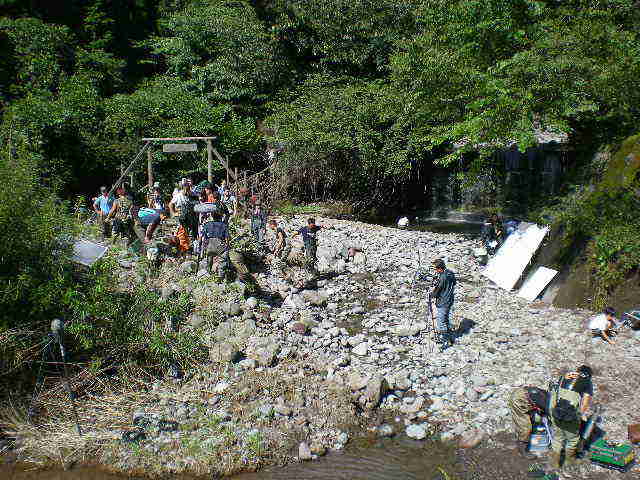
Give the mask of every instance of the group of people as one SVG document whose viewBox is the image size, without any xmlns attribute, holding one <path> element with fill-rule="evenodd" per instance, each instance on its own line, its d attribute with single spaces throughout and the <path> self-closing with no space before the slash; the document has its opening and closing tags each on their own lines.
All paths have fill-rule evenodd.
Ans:
<svg viewBox="0 0 640 480">
<path fill-rule="evenodd" d="M 115 197 L 109 193 L 107 187 L 101 187 L 99 196 L 94 199 L 93 206 L 104 237 L 109 238 L 113 234 L 125 236 L 130 232 L 140 233 L 140 227 L 145 233 L 137 236 L 144 245 L 150 243 L 154 232 L 161 221 L 171 215 L 178 218 L 179 228 L 176 234 L 179 241 L 179 248 L 183 253 L 194 247 L 197 252 L 197 240 L 199 236 L 199 224 L 204 223 L 205 215 L 197 216 L 194 207 L 199 203 L 206 203 L 216 205 L 207 212 L 218 211 L 225 222 L 235 212 L 235 198 L 227 188 L 223 179 L 219 186 L 204 182 L 195 187 L 190 178 L 184 178 L 177 184 L 167 205 L 163 196 L 159 183 L 155 183 L 146 196 L 146 202 L 136 202 L 132 193 L 128 191 L 126 183 L 117 187 Z"/>
<path fill-rule="evenodd" d="M 208 259 L 208 267 L 211 272 L 214 257 L 218 258 L 221 271 L 232 263 L 235 267 L 234 255 L 229 255 L 229 233 L 228 222 L 237 209 L 237 201 L 223 180 L 219 186 L 205 181 L 195 186 L 190 178 L 183 178 L 176 186 L 168 203 L 164 200 L 159 183 L 155 184 L 146 197 L 146 204 L 140 205 L 129 191 L 125 183 L 117 187 L 115 198 L 106 187 L 101 187 L 99 196 L 93 200 L 93 208 L 98 218 L 104 238 L 122 239 L 127 247 L 137 238 L 143 250 L 152 245 L 153 237 L 160 224 L 170 216 L 177 220 L 176 230 L 163 241 L 175 248 L 178 254 L 184 256 L 190 253 Z M 304 245 L 305 265 L 310 272 L 316 272 L 317 256 L 317 233 L 323 227 L 315 223 L 315 218 L 309 218 L 306 225 L 289 235 L 283 225 L 269 218 L 268 212 L 259 199 L 245 194 L 251 233 L 260 250 L 271 253 L 280 260 L 286 262 L 291 251 L 291 239 L 300 235 Z M 266 234 L 267 228 L 273 231 L 274 237 L 273 245 L 266 245 Z"/>
</svg>

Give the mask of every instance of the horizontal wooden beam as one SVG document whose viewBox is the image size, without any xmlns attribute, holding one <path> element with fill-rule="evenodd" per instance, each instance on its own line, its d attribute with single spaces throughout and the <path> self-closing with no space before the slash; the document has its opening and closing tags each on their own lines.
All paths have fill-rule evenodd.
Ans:
<svg viewBox="0 0 640 480">
<path fill-rule="evenodd" d="M 141 140 L 145 142 L 162 141 L 195 141 L 200 140 L 204 141 L 209 140 L 214 140 L 218 138 L 216 137 L 179 137 L 175 138 L 144 138 Z"/>
</svg>

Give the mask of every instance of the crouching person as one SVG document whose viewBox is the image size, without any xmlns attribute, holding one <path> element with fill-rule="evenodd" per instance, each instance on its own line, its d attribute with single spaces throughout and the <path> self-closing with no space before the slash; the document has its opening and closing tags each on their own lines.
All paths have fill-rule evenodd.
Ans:
<svg viewBox="0 0 640 480">
<path fill-rule="evenodd" d="M 528 458 L 535 457 L 527 451 L 529 440 L 534 424 L 534 419 L 536 415 L 542 416 L 547 414 L 546 410 L 548 394 L 546 390 L 531 386 L 523 386 L 512 389 L 508 402 L 508 406 L 510 410 L 516 438 L 516 448 L 520 454 Z"/>
</svg>

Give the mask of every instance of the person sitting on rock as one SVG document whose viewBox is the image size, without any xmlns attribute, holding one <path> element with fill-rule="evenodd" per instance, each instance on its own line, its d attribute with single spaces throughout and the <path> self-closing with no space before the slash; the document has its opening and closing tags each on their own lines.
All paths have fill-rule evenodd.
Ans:
<svg viewBox="0 0 640 480">
<path fill-rule="evenodd" d="M 615 334 L 614 327 L 616 326 L 616 322 L 615 318 L 616 312 L 612 307 L 606 307 L 601 314 L 596 315 L 590 318 L 588 323 L 588 327 L 591 331 L 594 337 L 600 337 L 608 343 L 613 345 L 615 343 L 611 336 Z"/>
</svg>

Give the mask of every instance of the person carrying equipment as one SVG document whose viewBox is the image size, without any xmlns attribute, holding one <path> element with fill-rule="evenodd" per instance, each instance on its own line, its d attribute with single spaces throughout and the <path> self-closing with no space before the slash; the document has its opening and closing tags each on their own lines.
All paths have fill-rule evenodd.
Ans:
<svg viewBox="0 0 640 480">
<path fill-rule="evenodd" d="M 550 467 L 558 469 L 565 465 L 571 465 L 576 463 L 580 438 L 580 432 L 581 420 L 586 419 L 586 413 L 589 407 L 593 393 L 592 376 L 592 369 L 586 365 L 582 365 L 575 371 L 569 372 L 560 377 L 557 384 L 550 386 L 549 392 L 551 396 L 549 416 L 554 428 L 554 436 L 551 447 Z M 564 450 L 564 463 L 561 459 Z"/>
<path fill-rule="evenodd" d="M 201 256 L 206 255 L 207 259 L 207 270 L 211 274 L 214 258 L 228 254 L 229 243 L 228 230 L 227 225 L 221 221 L 208 221 L 201 226 L 200 247 Z M 225 275 L 222 269 L 224 263 L 220 261 L 218 274 L 221 278 Z"/>
<path fill-rule="evenodd" d="M 445 262 L 441 259 L 437 259 L 432 263 L 438 275 L 438 281 L 430 296 L 436 300 L 437 322 L 437 334 L 436 343 L 441 344 L 441 351 L 445 350 L 454 343 L 450 327 L 449 315 L 454 302 L 454 294 L 456 283 L 456 278 L 454 273 L 446 268 Z"/>
</svg>

